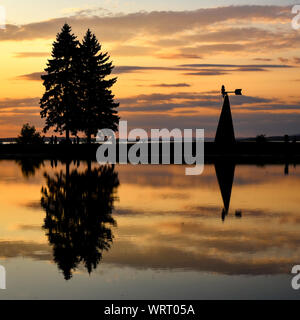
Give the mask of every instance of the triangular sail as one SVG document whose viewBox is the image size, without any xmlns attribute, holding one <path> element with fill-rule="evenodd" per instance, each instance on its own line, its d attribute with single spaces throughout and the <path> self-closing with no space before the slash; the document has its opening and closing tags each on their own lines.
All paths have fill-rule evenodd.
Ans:
<svg viewBox="0 0 300 320">
<path fill-rule="evenodd" d="M 229 98 L 227 94 L 226 94 L 224 98 L 224 101 L 220 118 L 216 134 L 215 141 L 217 144 L 224 145 L 230 145 L 235 143 L 235 137 L 233 124 L 230 106 Z"/>
</svg>

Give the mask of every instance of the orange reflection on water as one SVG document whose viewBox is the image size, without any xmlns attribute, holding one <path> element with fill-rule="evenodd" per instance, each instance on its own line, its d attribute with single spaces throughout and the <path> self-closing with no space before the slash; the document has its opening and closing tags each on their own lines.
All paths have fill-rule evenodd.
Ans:
<svg viewBox="0 0 300 320">
<path fill-rule="evenodd" d="M 300 177 L 298 168 L 290 166 L 289 175 L 284 175 L 284 165 L 275 165 L 262 167 L 252 166 L 236 166 L 228 213 L 222 222 L 223 201 L 216 174 L 214 165 L 206 165 L 203 175 L 194 177 L 184 175 L 184 166 L 131 166 L 116 166 L 120 184 L 117 188 L 112 216 L 117 224 L 108 226 L 113 234 L 113 240 L 109 249 L 104 251 L 100 265 L 108 263 L 142 269 L 164 269 L 171 270 L 180 269 L 232 275 L 244 274 L 248 275 L 289 274 L 292 266 L 300 263 L 300 224 L 299 199 Z M 39 165 L 28 175 L 22 164 L 11 161 L 1 161 L 0 174 L 0 232 L 0 258 L 8 258 L 21 256 L 36 260 L 53 261 L 53 247 L 48 242 L 44 226 L 45 212 L 40 206 L 41 188 L 45 186 L 44 171 L 53 177 L 55 172 L 65 172 L 66 166 L 60 163 L 52 168 L 48 160 Z M 86 163 L 81 163 L 79 167 L 75 164 L 70 165 L 69 172 L 77 171 L 85 174 L 88 167 Z M 99 164 L 92 164 L 91 168 L 97 168 Z"/>
</svg>

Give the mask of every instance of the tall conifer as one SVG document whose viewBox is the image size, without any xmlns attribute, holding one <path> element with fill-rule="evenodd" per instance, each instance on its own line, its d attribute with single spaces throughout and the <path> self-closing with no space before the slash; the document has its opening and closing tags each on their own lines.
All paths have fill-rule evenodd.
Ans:
<svg viewBox="0 0 300 320">
<path fill-rule="evenodd" d="M 40 102 L 41 112 L 41 117 L 46 119 L 46 124 L 44 130 L 44 132 L 48 131 L 51 127 L 54 127 L 56 132 L 62 133 L 66 131 L 66 140 L 69 141 L 70 133 L 76 134 L 78 130 L 77 131 L 79 113 L 78 98 L 79 87 L 78 72 L 79 44 L 69 25 L 65 24 L 59 34 L 57 34 L 56 40 L 53 44 L 52 53 L 52 59 L 48 60 L 47 68 L 45 70 L 46 74 L 42 76 L 43 84 L 45 88 L 45 92 Z"/>
<path fill-rule="evenodd" d="M 98 129 L 108 128 L 116 131 L 119 119 L 117 109 L 119 105 L 118 103 L 114 102 L 114 96 L 110 89 L 117 80 L 117 78 L 106 79 L 106 77 L 110 75 L 113 69 L 112 62 L 110 62 L 110 56 L 106 53 L 101 52 L 101 47 L 95 35 L 89 30 L 88 30 L 80 46 L 81 58 L 80 87 L 80 101 L 82 116 L 80 117 L 81 121 L 81 130 L 85 132 L 89 143 L 91 140 L 91 136 L 97 134 Z"/>
</svg>

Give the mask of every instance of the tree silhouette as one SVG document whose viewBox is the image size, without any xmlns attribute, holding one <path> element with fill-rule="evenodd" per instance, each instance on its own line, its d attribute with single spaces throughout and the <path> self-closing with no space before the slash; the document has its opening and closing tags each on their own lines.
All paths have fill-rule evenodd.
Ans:
<svg viewBox="0 0 300 320">
<path fill-rule="evenodd" d="M 96 136 L 98 129 L 105 128 L 116 130 L 119 119 L 116 108 L 120 105 L 114 102 L 114 96 L 110 89 L 117 80 L 117 78 L 113 78 L 106 80 L 105 78 L 110 75 L 113 69 L 112 62 L 109 62 L 110 56 L 106 53 L 101 52 L 101 47 L 95 35 L 88 30 L 80 46 L 81 56 L 80 89 L 80 100 L 82 112 L 80 128 L 86 133 L 88 143 L 91 143 L 91 135 Z"/>
<path fill-rule="evenodd" d="M 71 33 L 71 27 L 67 24 L 65 24 L 60 33 L 57 34 L 56 40 L 53 44 L 52 53 L 52 59 L 48 60 L 47 68 L 45 69 L 46 74 L 42 76 L 43 84 L 45 88 L 45 92 L 40 102 L 41 109 L 41 117 L 46 119 L 46 124 L 44 130 L 46 133 L 51 127 L 55 127 L 55 131 L 61 133 L 66 132 L 66 140 L 69 141 L 70 131 L 74 134 L 77 134 L 76 121 L 78 118 L 78 101 L 77 97 L 78 91 L 78 78 L 77 69 L 78 71 L 79 44 L 75 35 Z"/>
<path fill-rule="evenodd" d="M 43 144 L 44 142 L 39 132 L 37 132 L 35 126 L 30 126 L 29 123 L 27 123 L 23 125 L 20 135 L 17 137 L 16 142 L 19 144 Z"/>
<path fill-rule="evenodd" d="M 115 171 L 113 166 L 102 166 L 98 168 L 92 169 L 90 165 L 86 171 L 81 173 L 76 170 L 69 172 L 69 164 L 66 164 L 66 174 L 61 171 L 52 177 L 45 173 L 46 186 L 42 188 L 42 193 L 41 204 L 46 212 L 46 217 L 44 221 L 44 228 L 47 233 L 48 239 L 53 248 L 54 260 L 62 271 L 66 280 L 72 278 L 72 273 L 78 266 L 82 262 L 89 273 L 96 269 L 102 258 L 102 252 L 109 249 L 113 240 L 113 235 L 110 226 L 116 225 L 115 219 L 111 216 L 114 204 L 116 190 L 119 185 L 118 175 Z"/>
<path fill-rule="evenodd" d="M 256 138 L 256 142 L 260 144 L 265 143 L 267 140 L 266 136 L 263 134 L 259 135 L 257 135 Z"/>
</svg>

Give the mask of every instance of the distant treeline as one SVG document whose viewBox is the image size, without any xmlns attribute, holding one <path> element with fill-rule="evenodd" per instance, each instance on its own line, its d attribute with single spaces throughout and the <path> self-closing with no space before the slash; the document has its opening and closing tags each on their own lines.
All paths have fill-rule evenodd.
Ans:
<svg viewBox="0 0 300 320">
<path fill-rule="evenodd" d="M 286 136 L 269 136 L 271 137 L 265 136 L 266 141 L 271 142 L 285 142 L 288 137 L 289 142 L 290 141 L 300 141 L 300 135 L 288 135 L 290 136 L 284 135 Z M 241 141 L 257 141 L 257 137 L 252 137 L 248 138 L 239 138 L 236 140 Z"/>
<path fill-rule="evenodd" d="M 17 139 L 18 138 L 0 138 L 0 143 L 16 143 Z M 43 141 L 46 143 L 51 141 L 51 137 L 43 137 Z M 60 142 L 60 141 L 64 141 L 67 139 L 64 137 L 57 137 L 57 141 Z M 87 140 L 87 138 L 81 138 L 80 140 L 83 142 Z M 96 139 L 95 138 L 91 138 L 91 141 L 94 142 L 95 142 Z"/>
<path fill-rule="evenodd" d="M 265 139 L 269 142 L 285 142 L 286 140 L 285 136 L 273 136 L 267 137 L 266 135 Z M 248 138 L 238 138 L 235 140 L 242 142 L 253 142 L 257 141 L 257 137 L 250 137 Z M 0 143 L 15 143 L 17 138 L 0 138 Z M 291 135 L 289 136 L 288 136 L 290 142 L 295 141 L 299 142 L 300 140 L 300 135 Z M 44 142 L 49 142 L 51 141 L 51 137 L 43 137 Z M 215 138 L 205 138 L 206 143 L 207 142 L 213 142 Z M 57 137 L 57 141 L 59 142 L 61 141 L 65 141 L 65 137 Z M 86 142 L 86 138 L 80 138 L 81 143 L 82 142 Z M 91 142 L 95 142 L 96 140 L 97 139 L 93 138 L 92 137 Z M 171 136 L 171 141 L 173 140 Z"/>
</svg>

